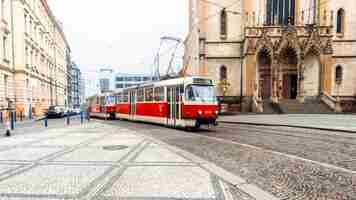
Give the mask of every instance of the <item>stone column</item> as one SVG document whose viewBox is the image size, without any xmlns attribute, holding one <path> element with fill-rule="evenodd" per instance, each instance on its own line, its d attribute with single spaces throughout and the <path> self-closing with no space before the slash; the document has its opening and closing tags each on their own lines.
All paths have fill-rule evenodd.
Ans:
<svg viewBox="0 0 356 200">
<path fill-rule="evenodd" d="M 279 89 L 278 84 L 279 80 L 278 71 L 278 61 L 277 59 L 273 59 L 272 64 L 272 101 L 273 103 L 277 103 L 279 102 L 278 95 L 279 97 L 278 92 L 278 87 Z"/>
<path fill-rule="evenodd" d="M 303 58 L 299 61 L 298 66 L 298 90 L 297 99 L 300 103 L 304 103 L 305 102 L 304 89 L 304 74 L 305 68 L 304 64 L 304 60 Z"/>
</svg>

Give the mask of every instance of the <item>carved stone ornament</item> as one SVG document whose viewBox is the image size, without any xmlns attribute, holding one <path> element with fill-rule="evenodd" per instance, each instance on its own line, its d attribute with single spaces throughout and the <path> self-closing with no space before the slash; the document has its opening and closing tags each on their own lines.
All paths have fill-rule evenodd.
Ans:
<svg viewBox="0 0 356 200">
<path fill-rule="evenodd" d="M 279 54 L 286 48 L 294 48 L 298 56 L 298 58 L 300 58 L 301 50 L 298 37 L 297 34 L 297 29 L 293 26 L 288 26 L 284 28 L 282 32 L 282 37 L 279 45 L 277 48 L 276 53 Z"/>
<path fill-rule="evenodd" d="M 256 50 L 255 44 L 253 39 L 248 39 L 247 41 L 247 45 L 246 54 L 251 55 L 255 54 Z"/>
<path fill-rule="evenodd" d="M 267 29 L 263 29 L 260 37 L 257 41 L 256 45 L 256 47 L 257 45 L 256 50 L 266 49 L 270 55 L 273 55 L 274 46 L 272 41 L 268 34 L 268 30 Z"/>
<path fill-rule="evenodd" d="M 306 45 L 304 49 L 304 51 L 306 55 L 311 52 L 316 53 L 314 54 L 320 55 L 322 52 L 322 42 L 320 37 L 319 32 L 317 29 L 313 29 L 310 35 L 310 36 L 307 41 Z"/>
</svg>

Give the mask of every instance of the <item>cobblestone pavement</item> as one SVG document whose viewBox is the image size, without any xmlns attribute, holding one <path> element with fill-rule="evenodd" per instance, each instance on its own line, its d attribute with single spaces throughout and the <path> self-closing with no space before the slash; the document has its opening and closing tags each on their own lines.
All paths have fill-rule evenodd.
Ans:
<svg viewBox="0 0 356 200">
<path fill-rule="evenodd" d="M 302 200 L 356 200 L 356 134 L 284 127 L 259 127 L 244 125 L 230 125 L 222 124 L 217 128 L 192 133 L 143 124 L 133 124 L 129 122 L 114 122 L 124 126 L 145 129 L 145 134 L 190 152 L 207 160 L 213 162 L 231 172 L 245 178 L 248 182 L 253 183 L 275 195 L 281 199 Z"/>
<path fill-rule="evenodd" d="M 50 129 L 45 129 L 19 134 L 9 138 L 0 138 L 0 200 L 51 199 L 101 199 L 105 200 L 124 199 L 131 200 L 138 199 L 143 200 L 193 199 L 210 200 L 219 199 L 250 200 L 255 199 L 240 189 L 226 182 L 222 178 L 200 166 L 201 164 L 150 139 L 141 135 L 142 129 L 132 128 L 136 126 L 124 127 L 115 122 L 110 122 L 120 126 L 115 126 L 93 121 L 83 125 L 75 124 L 71 126 L 60 127 L 60 121 Z"/>
<path fill-rule="evenodd" d="M 256 123 L 264 124 L 277 125 L 286 125 L 306 127 L 312 127 L 324 129 L 351 131 L 356 132 L 356 115 L 347 115 L 337 114 L 333 115 L 327 114 L 290 114 L 286 115 L 246 115 L 224 116 L 220 117 L 218 121 L 229 122 Z"/>
</svg>

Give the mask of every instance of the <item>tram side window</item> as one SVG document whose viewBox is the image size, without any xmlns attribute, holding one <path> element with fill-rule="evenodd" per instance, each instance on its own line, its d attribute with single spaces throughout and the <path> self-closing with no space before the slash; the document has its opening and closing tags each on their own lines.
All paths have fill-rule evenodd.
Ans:
<svg viewBox="0 0 356 200">
<path fill-rule="evenodd" d="M 105 105 L 105 97 L 103 96 L 104 97 L 100 97 L 100 104 L 101 106 Z"/>
<path fill-rule="evenodd" d="M 143 102 L 144 100 L 144 90 L 143 89 L 139 89 L 137 93 L 137 101 L 139 102 Z"/>
<path fill-rule="evenodd" d="M 145 100 L 146 102 L 150 102 L 153 101 L 153 88 L 146 88 L 145 91 Z"/>
<path fill-rule="evenodd" d="M 155 93 L 154 95 L 155 101 L 159 102 L 164 101 L 164 87 L 159 87 L 154 89 L 156 90 L 154 91 Z"/>
<path fill-rule="evenodd" d="M 119 93 L 117 96 L 117 103 L 122 103 L 122 93 Z"/>
<path fill-rule="evenodd" d="M 122 102 L 127 103 L 128 103 L 129 95 L 129 93 L 128 92 L 124 92 L 123 95 L 123 97 Z"/>
</svg>

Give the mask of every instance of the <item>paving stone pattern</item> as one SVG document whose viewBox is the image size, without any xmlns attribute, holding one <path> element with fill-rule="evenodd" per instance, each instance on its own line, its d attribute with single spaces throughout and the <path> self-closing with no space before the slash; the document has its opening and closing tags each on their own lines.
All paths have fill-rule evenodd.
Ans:
<svg viewBox="0 0 356 200">
<path fill-rule="evenodd" d="M 206 200 L 243 199 L 249 200 L 254 199 L 248 195 L 237 192 L 235 187 L 226 183 L 216 176 L 202 168 L 198 164 L 186 158 L 136 134 L 135 130 L 94 122 L 88 124 L 45 130 L 41 130 L 41 133 L 34 133 L 20 134 L 10 138 L 0 138 L 0 200 L 57 199 L 140 199 L 144 200 L 163 199 L 197 199 Z M 111 145 L 122 145 L 124 149 L 104 148 Z M 230 193 L 234 193 L 230 199 L 225 196 L 226 190 Z"/>
<path fill-rule="evenodd" d="M 355 141 L 356 134 L 352 134 L 314 130 L 291 128 L 272 127 L 236 126 L 219 128 L 208 131 L 203 131 L 191 133 L 175 130 L 169 130 L 158 127 L 153 129 L 143 125 L 137 129 L 151 129 L 143 133 L 185 150 L 214 163 L 239 176 L 282 199 L 289 200 L 356 200 L 356 173 L 355 169 L 356 147 Z M 243 193 L 238 197 L 243 200 Z"/>
</svg>

